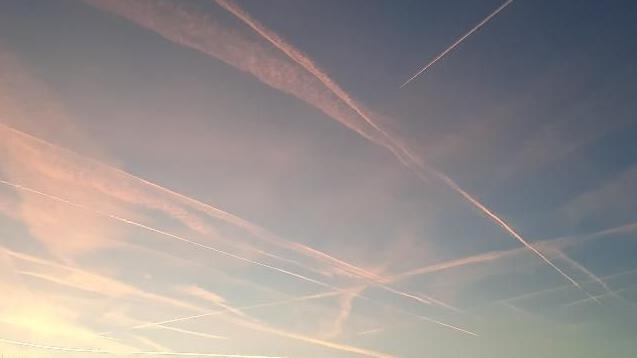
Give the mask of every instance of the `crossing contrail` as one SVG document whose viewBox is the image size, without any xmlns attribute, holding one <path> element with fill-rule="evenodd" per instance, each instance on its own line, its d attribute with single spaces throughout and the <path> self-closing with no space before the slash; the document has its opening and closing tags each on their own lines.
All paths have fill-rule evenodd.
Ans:
<svg viewBox="0 0 637 358">
<path fill-rule="evenodd" d="M 103 213 L 92 209 L 84 205 L 73 202 L 60 197 L 42 192 L 25 186 L 0 179 L 0 183 L 14 188 L 20 190 L 39 195 L 47 198 L 56 201 L 78 208 L 89 211 L 99 216 L 104 217 L 133 226 L 173 239 L 204 249 L 209 250 L 228 257 L 241 261 L 266 268 L 289 276 L 327 288 L 336 288 L 326 283 L 280 268 L 241 256 L 207 245 L 196 242 L 181 236 L 170 233 L 114 214 Z"/>
<path fill-rule="evenodd" d="M 418 77 L 429 68 L 444 57 L 455 48 L 461 44 L 462 42 L 487 23 L 505 8 L 513 2 L 513 0 L 508 0 L 501 5 L 480 22 L 470 30 L 458 39 L 450 46 L 428 63 L 411 77 L 399 87 L 402 88 L 412 81 Z"/>
<path fill-rule="evenodd" d="M 66 148 L 60 147 L 42 139 L 0 123 L 0 127 L 20 136 L 72 155 L 77 156 L 99 166 L 176 198 L 210 216 L 224 221 L 235 226 L 256 237 L 274 245 L 300 253 L 332 267 L 336 267 L 375 286 L 405 298 L 429 305 L 433 300 L 403 291 L 395 289 L 383 284 L 384 279 L 374 273 L 339 259 L 328 254 L 305 245 L 286 240 L 270 232 L 266 229 L 235 215 L 218 208 L 164 187 L 117 168 L 108 165 L 91 158 L 85 157 Z M 439 301 L 435 302 L 441 306 L 449 309 L 452 305 Z M 317 271 L 297 262 L 295 264 L 309 271 Z M 326 287 L 336 288 L 323 283 L 319 284 L 317 280 L 311 279 L 313 283 Z M 199 246 L 206 245 L 190 242 L 190 244 Z M 123 218 L 110 218 L 123 222 Z M 128 224 L 139 226 L 138 223 L 128 222 Z M 270 257 L 281 258 L 277 255 L 266 255 Z M 150 227 L 143 228 L 152 231 Z M 285 263 L 291 260 L 284 259 Z M 77 206 L 74 202 L 70 204 Z"/>
<path fill-rule="evenodd" d="M 275 271 L 319 286 L 328 288 L 337 292 L 345 293 L 349 290 L 343 289 L 315 279 L 287 270 L 241 256 L 203 244 L 196 242 L 181 236 L 177 235 L 113 214 L 103 213 L 81 204 L 70 201 L 66 199 L 15 183 L 0 179 L 0 183 L 7 186 L 44 197 L 54 201 L 60 202 L 73 207 L 88 211 L 96 215 L 107 218 L 133 226 L 173 239 L 204 249 L 212 251 L 231 258 Z M 392 292 L 414 299 L 418 299 L 419 302 L 426 303 L 431 303 L 423 298 L 396 290 L 392 290 Z M 358 297 L 374 302 L 374 301 L 367 297 L 358 295 Z M 450 325 L 441 323 L 444 327 Z M 439 321 L 430 320 L 435 323 Z"/>
<path fill-rule="evenodd" d="M 375 142 L 391 150 L 405 165 L 413 170 L 422 166 L 421 162 L 393 137 L 376 124 L 374 120 L 361 110 L 359 105 L 326 74 L 313 63 L 314 62 L 276 34 L 255 20 L 247 13 L 230 0 L 215 0 L 218 4 L 241 20 L 268 41 L 309 72 L 340 99 L 350 107 L 388 142 Z M 467 192 L 461 188 L 447 176 L 438 171 L 430 169 L 436 176 L 503 228 L 507 232 L 577 287 L 579 287 L 576 281 L 555 265 L 539 251 L 533 247 L 504 221 Z M 410 82 L 472 34 L 488 22 L 514 0 L 507 0 L 478 24 L 459 39 L 433 61 L 406 82 L 403 86 Z"/>
<path fill-rule="evenodd" d="M 379 134 L 383 138 L 382 132 L 372 126 L 363 131 L 358 124 L 351 122 L 356 119 L 348 112 L 344 112 L 342 108 L 343 99 L 339 102 L 330 89 L 326 95 L 324 89 L 317 87 L 319 83 L 325 85 L 317 79 L 316 75 L 306 76 L 288 63 L 281 61 L 258 45 L 242 37 L 231 35 L 217 24 L 191 10 L 180 8 L 169 11 L 153 3 L 138 1 L 84 0 L 90 4 L 128 19 L 143 27 L 154 31 L 171 41 L 221 60 L 238 69 L 251 74 L 264 83 L 280 91 L 296 97 L 320 110 L 331 118 L 355 131 L 373 143 L 389 149 L 400 162 L 415 173 L 422 180 L 426 180 L 425 172 L 431 173 L 450 187 L 472 205 L 484 214 L 575 286 L 580 287 L 577 282 L 549 260 L 516 232 L 502 219 L 463 189 L 447 176 L 436 170 L 427 166 L 407 149 L 405 145 L 394 139 L 388 141 L 377 138 Z M 228 42 L 236 42 L 231 52 L 227 47 L 219 45 Z M 351 265 L 345 265 L 346 272 L 352 272 Z M 357 112 L 348 104 L 344 105 L 351 112 Z M 499 8 L 501 10 L 513 0 L 509 0 Z M 353 270 L 359 274 L 371 274 L 358 270 Z M 495 14 L 481 22 L 485 24 Z M 370 135 L 369 130 L 375 131 L 377 135 Z M 291 52 L 299 61 L 303 59 Z M 330 255 L 323 254 L 318 255 L 325 258 Z M 314 253 L 314 249 L 309 249 L 309 253 Z M 367 116 L 366 122 L 372 120 Z"/>
</svg>

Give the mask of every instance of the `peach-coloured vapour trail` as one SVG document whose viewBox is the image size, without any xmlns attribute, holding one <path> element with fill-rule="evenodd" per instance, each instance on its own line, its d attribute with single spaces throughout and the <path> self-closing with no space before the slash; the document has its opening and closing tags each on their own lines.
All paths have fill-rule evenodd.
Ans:
<svg viewBox="0 0 637 358">
<path fill-rule="evenodd" d="M 367 279 L 380 280 L 380 277 L 368 271 L 339 259 L 320 251 L 299 243 L 283 239 L 271 233 L 266 229 L 233 214 L 220 209 L 164 187 L 134 175 L 123 170 L 103 163 L 92 158 L 87 157 L 68 149 L 49 142 L 43 139 L 24 132 L 0 123 L 0 128 L 27 139 L 32 140 L 49 147 L 82 159 L 132 180 L 176 198 L 192 207 L 197 209 L 210 216 L 233 225 L 258 238 L 275 245 L 304 255 L 315 259 L 325 264 L 338 267 L 342 270 Z M 300 266 L 309 271 L 317 271 L 297 262 L 296 265 Z M 281 259 L 280 256 L 269 254 L 267 256 Z M 283 259 L 284 261 L 288 262 L 291 260 Z"/>
<path fill-rule="evenodd" d="M 570 264 L 586 274 L 592 280 L 600 285 L 606 292 L 606 294 L 613 295 L 613 292 L 607 284 L 603 280 L 581 264 L 569 256 L 564 252 L 560 250 L 560 257 Z M 594 295 L 591 299 L 599 303 L 599 302 Z"/>
<path fill-rule="evenodd" d="M 241 57 L 234 53 L 226 53 L 216 45 L 210 43 L 213 39 L 200 37 L 208 34 L 228 36 L 215 25 L 191 12 L 189 13 L 182 9 L 172 9 L 180 13 L 171 18 L 147 3 L 141 6 L 137 3 L 128 1 L 100 0 L 84 0 L 91 4 L 124 17 L 142 26 L 155 31 L 167 39 L 187 47 L 192 48 L 219 59 L 239 69 L 250 73 L 266 84 L 285 93 L 292 95 L 321 110 L 329 116 L 376 144 L 389 149 L 403 164 L 414 171 L 423 181 L 425 176 L 422 171 L 430 172 L 445 183 L 509 234 L 575 286 L 580 288 L 579 284 L 532 246 L 508 224 L 480 202 L 460 187 L 447 176 L 432 168 L 426 167 L 419 160 L 394 138 L 387 142 L 377 137 L 385 138 L 386 132 L 376 130 L 377 125 L 370 127 L 377 132 L 375 137 L 351 123 L 351 116 L 344 115 L 342 111 L 329 110 L 338 107 L 338 103 L 329 104 L 324 101 L 335 101 L 337 97 L 308 95 L 302 94 L 311 88 L 314 94 L 321 92 L 315 88 L 316 76 L 305 77 L 294 70 L 293 80 L 280 83 L 280 79 L 290 74 L 289 64 L 281 61 L 261 49 L 255 49 L 256 45 L 236 36 L 224 38 L 228 41 L 235 41 L 234 51 L 243 52 Z M 243 58 L 253 56 L 255 51 L 266 57 L 259 58 L 256 64 L 252 62 L 246 64 Z M 367 115 L 364 121 L 373 121 Z M 298 57 L 299 52 L 289 52 Z M 192 20 L 187 23 L 179 23 L 184 20 Z M 201 36 L 195 37 L 193 31 Z M 507 0 L 506 6 L 513 0 Z M 352 106 L 347 106 L 351 111 Z"/>
<path fill-rule="evenodd" d="M 432 300 L 427 297 L 423 297 L 389 287 L 383 284 L 384 279 L 374 273 L 336 258 L 323 252 L 301 244 L 283 239 L 271 233 L 266 229 L 237 216 L 192 198 L 171 190 L 122 170 L 83 156 L 70 150 L 48 142 L 42 139 L 0 123 L 0 127 L 20 136 L 37 142 L 52 148 L 81 158 L 137 182 L 175 197 L 208 215 L 224 221 L 244 230 L 254 236 L 279 247 L 286 248 L 313 258 L 328 265 L 334 266 L 351 274 L 397 295 L 426 304 L 431 304 Z M 317 271 L 297 262 L 295 264 L 309 271 Z M 447 308 L 453 307 L 449 304 L 437 301 L 440 306 Z M 270 257 L 281 258 L 276 255 L 267 255 Z M 285 262 L 290 262 L 286 258 Z"/>
<path fill-rule="evenodd" d="M 34 194 L 81 209 L 90 211 L 98 216 L 104 217 L 148 231 L 173 239 L 232 258 L 244 262 L 269 269 L 289 276 L 327 288 L 336 288 L 331 285 L 281 268 L 270 265 L 222 250 L 203 244 L 193 241 L 184 237 L 167 232 L 123 217 L 112 214 L 104 213 L 94 210 L 84 205 L 72 202 L 63 198 L 36 190 L 25 186 L 0 179 L 0 183 L 12 187 L 16 189 Z"/>
<path fill-rule="evenodd" d="M 252 329 L 276 335 L 338 350 L 365 355 L 372 357 L 383 357 L 387 358 L 392 356 L 386 354 L 350 346 L 327 341 L 312 337 L 289 332 L 271 327 L 265 325 L 259 322 L 244 319 L 240 317 L 237 317 L 231 321 L 238 325 Z M 154 327 L 172 329 L 172 326 L 166 326 L 167 324 L 195 319 L 223 314 L 231 311 L 227 309 L 222 309 L 201 314 L 183 317 L 157 322 L 150 322 L 127 328 L 130 329 L 138 329 Z M 280 301 L 234 308 L 237 310 L 243 311 L 265 307 L 269 307 L 273 306 L 334 296 L 342 294 L 342 292 L 338 291 L 298 297 Z M 190 334 L 189 333 L 182 330 L 182 333 Z"/>
<path fill-rule="evenodd" d="M 494 222 L 499 225 L 502 229 L 525 246 L 530 251 L 559 273 L 576 287 L 583 290 L 583 288 L 572 278 L 550 260 L 542 253 L 530 244 L 507 223 L 476 199 L 457 185 L 452 179 L 438 171 L 432 171 L 435 175 L 474 206 L 490 218 Z"/>
<path fill-rule="evenodd" d="M 337 291 L 341 293 L 347 291 L 342 289 L 321 281 L 287 270 L 244 257 L 200 243 L 191 240 L 181 236 L 177 235 L 113 214 L 103 213 L 81 204 L 70 201 L 66 199 L 15 183 L 0 179 L 0 183 L 11 187 L 47 198 L 51 200 L 63 203 L 70 206 L 89 211 L 96 215 L 107 218 L 133 226 L 173 239 L 204 249 L 241 261 L 266 268 L 295 278 Z M 431 302 L 417 296 L 395 290 L 391 290 L 393 292 L 409 298 L 416 299 L 420 302 L 425 303 Z M 451 326 L 434 320 L 429 321 L 447 327 Z M 359 296 L 360 298 L 374 302 L 374 300 L 364 296 Z M 462 329 L 457 330 L 462 331 Z"/>
<path fill-rule="evenodd" d="M 450 46 L 428 63 L 418 71 L 411 77 L 399 87 L 402 88 L 414 80 L 418 77 L 424 72 L 444 57 L 450 52 L 458 46 L 466 39 L 486 24 L 493 18 L 498 14 L 505 8 L 513 2 L 513 0 L 508 0 L 501 5 L 465 34 L 458 39 Z"/>
<path fill-rule="evenodd" d="M 348 292 L 348 290 L 341 289 L 326 283 L 283 269 L 234 254 L 206 245 L 190 240 L 181 236 L 170 233 L 120 216 L 100 212 L 92 209 L 84 205 L 72 202 L 68 200 L 27 187 L 0 179 L 0 183 L 14 188 L 34 194 L 81 209 L 90 211 L 96 215 L 104 217 L 130 225 L 167 237 L 190 244 L 194 246 L 209 250 L 228 257 L 279 272 L 301 280 L 334 290 L 335 292 L 317 295 L 319 297 L 323 297 L 334 294 Z M 426 317 L 418 317 L 436 324 L 463 332 L 467 331 L 449 324 Z M 211 314 L 203 314 L 174 320 L 164 321 L 158 324 L 163 324 L 206 316 Z M 363 296 L 358 297 L 374 302 L 375 301 Z M 144 327 L 149 325 L 140 325 Z"/>
<path fill-rule="evenodd" d="M 402 157 L 403 154 L 393 146 L 398 145 L 389 134 L 372 120 L 359 103 L 352 99 L 349 94 L 345 91 L 323 71 L 307 56 L 269 29 L 255 19 L 231 0 L 215 0 L 217 4 L 227 10 L 269 42 L 310 73 L 335 95 L 355 112 L 370 126 L 376 131 L 389 143 L 381 144 L 391 151 L 402 161 L 407 159 Z"/>
</svg>

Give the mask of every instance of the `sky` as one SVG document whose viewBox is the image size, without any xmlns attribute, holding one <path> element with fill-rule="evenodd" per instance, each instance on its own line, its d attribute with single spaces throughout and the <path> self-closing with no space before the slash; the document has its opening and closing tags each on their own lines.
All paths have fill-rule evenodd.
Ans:
<svg viewBox="0 0 637 358">
<path fill-rule="evenodd" d="M 251 358 L 398 357 L 633 357 L 637 347 L 637 145 L 637 100 L 635 1 L 305 0 L 8 0 L 0 2 L 0 354 L 21 358 L 186 356 Z"/>
</svg>

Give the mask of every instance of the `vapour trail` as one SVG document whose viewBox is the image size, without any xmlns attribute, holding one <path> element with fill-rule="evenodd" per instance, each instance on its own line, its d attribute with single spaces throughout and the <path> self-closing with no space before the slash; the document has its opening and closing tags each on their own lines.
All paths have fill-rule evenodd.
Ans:
<svg viewBox="0 0 637 358">
<path fill-rule="evenodd" d="M 54 351 L 70 352 L 87 353 L 107 354 L 112 353 L 107 351 L 96 349 L 77 348 L 56 346 L 44 345 L 14 340 L 4 338 L 0 337 L 0 343 L 3 343 L 12 345 L 25 347 L 45 350 Z"/>
<path fill-rule="evenodd" d="M 233 258 L 237 260 L 259 266 L 291 276 L 304 281 L 328 288 L 340 293 L 347 292 L 347 289 L 342 289 L 321 281 L 317 280 L 280 268 L 253 260 L 237 255 L 206 245 L 190 240 L 181 236 L 148 226 L 144 224 L 112 214 L 103 213 L 81 204 L 75 203 L 68 200 L 17 184 L 0 179 L 0 183 L 17 189 L 39 195 L 52 200 L 56 201 L 78 208 L 89 211 L 96 215 L 104 217 L 130 225 L 167 237 L 198 247 L 215 252 L 222 255 Z M 431 322 L 447 327 L 454 327 L 432 319 L 426 318 Z M 367 297 L 359 295 L 358 297 L 375 303 L 375 301 Z M 457 330 L 463 331 L 461 328 Z"/>
<path fill-rule="evenodd" d="M 610 292 L 606 292 L 606 293 L 594 296 L 595 298 L 596 299 L 588 298 L 582 299 L 565 304 L 561 307 L 568 307 L 576 305 L 583 303 L 589 302 L 593 300 L 597 301 L 597 299 L 602 298 L 613 296 L 618 298 L 620 293 L 628 290 L 631 289 L 637 285 L 630 285 L 630 286 L 615 290 L 611 290 Z"/>
<path fill-rule="evenodd" d="M 8 339 L 0 337 L 0 343 L 2 343 L 30 348 L 53 351 L 83 353 L 114 354 L 113 352 L 103 350 L 78 348 L 56 346 L 44 345 Z M 173 352 L 153 352 L 150 351 L 146 352 L 134 352 L 122 355 L 165 355 L 188 356 L 216 357 L 235 358 L 284 358 L 280 356 L 247 355 L 227 354 L 201 353 Z"/>
<path fill-rule="evenodd" d="M 561 286 L 553 287 L 523 294 L 517 296 L 501 299 L 491 302 L 492 304 L 501 303 L 507 303 L 530 298 L 541 295 L 570 288 L 573 287 L 570 285 L 563 285 Z M 606 280 L 613 279 L 618 277 L 632 274 L 637 273 L 637 269 L 633 269 L 624 271 L 612 274 L 601 277 L 601 279 Z M 590 281 L 585 281 L 585 283 L 590 283 L 596 281 L 588 280 Z"/>
<path fill-rule="evenodd" d="M 219 340 L 226 340 L 230 339 L 228 337 L 210 334 L 188 330 L 171 326 L 163 325 L 159 324 L 155 326 L 157 327 L 166 330 L 172 331 L 185 334 L 190 335 Z"/>
<path fill-rule="evenodd" d="M 215 0 L 217 4 L 232 14 L 252 29 L 263 38 L 281 51 L 311 74 L 317 79 L 339 99 L 355 112 L 369 125 L 382 136 L 387 142 L 375 142 L 391 151 L 404 165 L 410 167 L 412 162 L 418 162 L 413 154 L 412 154 L 371 118 L 365 111 L 359 103 L 357 102 L 323 71 L 307 56 L 251 16 L 231 0 Z M 375 277 L 370 278 L 368 275 L 367 279 L 373 281 L 373 286 L 381 288 L 389 292 L 426 304 L 431 304 L 433 300 L 434 302 L 448 309 L 457 310 L 449 304 L 440 301 L 422 297 L 395 289 L 383 284 Z"/>
<path fill-rule="evenodd" d="M 411 77 L 399 87 L 402 88 L 412 81 L 418 77 L 429 68 L 437 62 L 444 57 L 455 48 L 461 44 L 462 42 L 487 23 L 505 8 L 513 2 L 513 0 L 508 0 L 501 5 L 470 30 L 458 39 L 450 46 L 428 63 Z"/>
<path fill-rule="evenodd" d="M 66 148 L 58 146 L 42 139 L 0 123 L 0 126 L 13 133 L 53 148 L 81 158 L 145 185 L 178 198 L 200 210 L 206 214 L 231 224 L 244 230 L 254 236 L 272 244 L 304 254 L 329 265 L 335 266 L 357 277 L 365 280 L 374 285 L 406 298 L 430 305 L 432 300 L 382 285 L 383 279 L 374 273 L 336 258 L 323 252 L 301 244 L 283 239 L 261 227 L 233 214 L 224 211 L 213 206 L 171 190 L 122 170 L 81 155 Z M 453 307 L 449 304 L 438 301 L 445 308 Z M 296 264 L 310 271 L 316 271 L 298 263 Z M 323 286 L 333 288 L 332 286 Z M 276 255 L 268 255 L 278 257 Z"/>
<path fill-rule="evenodd" d="M 581 271 L 587 274 L 587 276 L 604 288 L 607 294 L 613 295 L 612 291 L 609 287 L 603 280 L 581 264 L 573 259 L 561 250 L 560 252 L 560 257 Z M 595 298 L 592 299 L 599 303 Z"/>
<path fill-rule="evenodd" d="M 457 185 L 452 179 L 438 171 L 434 171 L 435 175 L 477 208 L 486 215 L 494 222 L 499 225 L 502 229 L 520 242 L 529 250 L 554 269 L 575 286 L 585 292 L 586 292 L 577 282 L 551 261 L 542 253 L 530 244 L 508 224 L 480 202 Z"/>
<path fill-rule="evenodd" d="M 342 294 L 341 290 L 330 292 L 303 296 L 282 300 L 272 302 L 249 305 L 233 308 L 236 310 L 243 311 L 252 310 L 260 308 L 271 307 L 286 304 L 317 299 L 334 296 Z M 139 329 L 157 326 L 161 327 L 167 324 L 212 316 L 218 315 L 230 312 L 232 311 L 227 308 L 223 308 L 223 309 L 211 311 L 204 313 L 156 322 L 148 322 L 130 327 L 126 329 Z"/>
<path fill-rule="evenodd" d="M 225 256 L 241 261 L 266 268 L 308 282 L 324 287 L 331 288 L 336 288 L 328 284 L 284 269 L 283 269 L 257 261 L 237 255 L 203 244 L 193 241 L 183 237 L 130 220 L 116 215 L 99 212 L 81 204 L 75 203 L 68 200 L 17 184 L 0 179 L 0 183 L 17 189 L 39 195 L 47 198 L 56 201 L 78 208 L 89 211 L 99 216 L 104 217 L 130 225 L 167 237 L 190 244 L 197 247 L 212 251 Z"/>
<path fill-rule="evenodd" d="M 233 320 L 235 324 L 251 329 L 279 336 L 297 340 L 315 345 L 329 348 L 346 352 L 354 353 L 366 356 L 380 358 L 395 358 L 394 356 L 387 354 L 366 349 L 324 340 L 290 332 L 267 326 L 254 322 L 242 320 Z"/>
<path fill-rule="evenodd" d="M 26 133 L 4 124 L 0 123 L 0 127 L 20 136 L 35 141 L 44 145 L 88 161 L 94 164 L 142 184 L 177 198 L 208 215 L 225 222 L 231 224 L 260 239 L 280 247 L 294 251 L 313 258 L 319 261 L 339 268 L 346 272 L 351 273 L 359 277 L 364 277 L 370 279 L 381 280 L 378 276 L 373 273 L 339 259 L 320 251 L 299 243 L 283 239 L 270 232 L 266 229 L 233 214 L 210 205 L 134 175 L 123 170 L 106 164 L 89 157 L 84 156 L 69 149 L 62 147 L 30 134 Z M 301 265 L 301 267 L 310 271 L 315 271 L 314 269 Z M 277 258 L 278 256 L 269 254 Z M 291 260 L 284 259 L 286 262 Z"/>
<path fill-rule="evenodd" d="M 456 268 L 460 268 L 469 265 L 490 262 L 509 256 L 526 251 L 526 246 L 512 249 L 492 251 L 481 254 L 473 255 L 437 263 L 417 268 L 397 274 L 387 278 L 387 282 L 393 282 L 407 279 L 414 276 L 443 271 Z M 579 241 L 596 239 L 620 233 L 627 233 L 637 230 L 637 222 L 627 224 L 583 235 L 559 237 L 545 240 L 533 243 L 537 247 L 547 248 L 550 251 L 556 251 L 556 247 L 560 249 L 581 242 Z"/>
<path fill-rule="evenodd" d="M 234 310 L 244 311 L 267 307 L 271 307 L 296 302 L 306 301 L 341 295 L 351 290 L 345 289 L 337 289 L 339 290 L 322 293 L 291 298 L 272 302 L 257 304 L 234 308 Z M 411 313 L 377 301 L 362 295 L 357 295 L 356 297 L 373 303 L 408 316 L 416 318 L 461 332 L 476 336 L 477 334 L 453 325 L 446 323 L 421 315 L 414 315 Z M 126 328 L 127 329 L 139 329 L 149 327 L 166 325 L 167 324 L 195 319 L 218 315 L 228 312 L 233 312 L 229 308 L 222 309 L 189 316 L 185 316 L 157 322 L 148 322 Z M 109 334 L 109 331 L 104 334 Z"/>
<path fill-rule="evenodd" d="M 361 354 L 373 357 L 382 357 L 387 358 L 391 356 L 380 353 L 346 345 L 326 341 L 315 338 L 289 332 L 266 326 L 258 322 L 248 321 L 240 317 L 236 317 L 240 320 L 233 320 L 234 323 L 242 326 L 272 334 L 306 342 L 313 344 L 344 351 Z M 202 314 L 172 319 L 159 322 L 150 322 L 131 327 L 128 329 L 139 329 L 153 327 L 162 328 L 171 327 L 166 325 L 172 323 L 200 318 L 222 314 L 231 311 L 227 309 L 220 309 L 222 310 L 213 311 Z M 236 308 L 238 310 L 247 310 L 309 300 L 339 295 L 343 292 L 330 292 L 299 297 L 286 300 L 240 307 Z"/>
<path fill-rule="evenodd" d="M 370 126 L 381 134 L 383 138 L 387 140 L 389 145 L 384 144 L 385 147 L 390 150 L 401 159 L 404 159 L 399 151 L 395 151 L 394 145 L 398 145 L 389 134 L 372 120 L 361 107 L 363 107 L 354 100 L 334 81 L 323 71 L 307 56 L 272 31 L 250 16 L 246 11 L 241 8 L 231 0 L 215 0 L 216 3 L 235 16 L 251 28 L 263 38 L 269 42 L 310 73 L 324 85 L 328 89 L 362 118 Z"/>
</svg>

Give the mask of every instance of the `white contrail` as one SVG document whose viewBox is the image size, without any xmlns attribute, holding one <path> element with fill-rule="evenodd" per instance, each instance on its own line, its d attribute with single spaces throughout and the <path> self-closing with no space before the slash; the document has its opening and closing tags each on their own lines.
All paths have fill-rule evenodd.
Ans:
<svg viewBox="0 0 637 358">
<path fill-rule="evenodd" d="M 18 184 L 13 183 L 0 179 L 0 183 L 17 189 L 39 195 L 47 198 L 56 201 L 78 208 L 92 212 L 96 215 L 108 218 L 152 232 L 156 233 L 162 236 L 167 237 L 190 244 L 197 247 L 212 251 L 225 256 L 241 261 L 266 268 L 275 271 L 324 287 L 335 289 L 335 287 L 326 283 L 283 269 L 257 261 L 237 255 L 203 244 L 199 243 L 177 235 L 128 219 L 116 215 L 99 212 L 81 204 L 75 203 L 65 199 L 49 194 Z"/>
<path fill-rule="evenodd" d="M 560 250 L 560 257 L 578 269 L 583 272 L 590 278 L 601 286 L 602 286 L 606 293 L 610 295 L 614 295 L 613 291 L 610 288 L 603 280 L 581 264 L 570 257 L 564 252 Z M 599 303 L 599 301 L 593 295 L 592 299 Z"/>
<path fill-rule="evenodd" d="M 337 267 L 373 285 L 406 298 L 430 305 L 432 300 L 392 288 L 382 284 L 384 279 L 374 273 L 334 257 L 323 252 L 302 244 L 285 240 L 269 232 L 265 229 L 233 214 L 226 212 L 211 205 L 207 204 L 131 174 L 118 168 L 112 167 L 94 159 L 85 157 L 66 148 L 58 146 L 40 138 L 0 123 L 0 127 L 20 136 L 86 160 L 145 185 L 175 197 L 202 211 L 206 214 L 229 223 L 242 229 L 254 236 L 263 240 L 281 247 L 295 251 L 318 260 L 333 267 Z M 258 250 L 262 254 L 288 262 L 293 261 Z M 292 262 L 304 269 L 314 272 L 312 268 L 297 262 Z M 452 305 L 439 301 L 435 302 L 441 306 L 449 309 Z M 123 218 L 111 218 L 121 222 Z M 140 226 L 129 221 L 128 224 Z M 200 244 L 189 242 L 200 247 Z M 326 285 L 322 287 L 335 287 Z"/>
<path fill-rule="evenodd" d="M 70 352 L 89 353 L 108 354 L 112 352 L 96 349 L 77 348 L 57 346 L 45 345 L 38 344 L 20 341 L 3 338 L 0 337 L 0 343 L 3 343 L 12 345 L 25 347 L 45 350 L 54 351 Z"/>
<path fill-rule="evenodd" d="M 450 46 L 428 63 L 399 87 L 402 88 L 415 79 L 419 76 L 429 68 L 445 56 L 451 51 L 458 46 L 467 38 L 487 23 L 500 12 L 510 4 L 514 1 L 512 0 L 508 0 L 501 5 L 495 10 L 491 13 L 479 23 L 466 33 L 458 39 Z"/>
<path fill-rule="evenodd" d="M 351 273 L 357 276 L 376 280 L 381 278 L 364 269 L 351 264 L 323 252 L 299 243 L 286 240 L 271 233 L 266 229 L 233 214 L 180 193 L 174 191 L 125 171 L 121 169 L 114 167 L 55 144 L 33 135 L 16 129 L 7 125 L 0 123 L 0 127 L 17 135 L 90 162 L 98 166 L 135 181 L 169 195 L 175 197 L 184 202 L 210 216 L 235 226 L 256 237 L 270 243 L 304 255 L 315 259 L 321 262 Z M 292 261 L 281 257 L 260 251 L 262 253 L 275 258 L 289 262 Z M 292 262 L 309 271 L 316 271 L 310 267 L 301 265 L 297 262 Z"/>
</svg>

